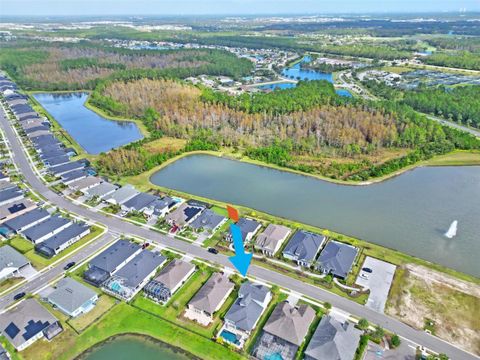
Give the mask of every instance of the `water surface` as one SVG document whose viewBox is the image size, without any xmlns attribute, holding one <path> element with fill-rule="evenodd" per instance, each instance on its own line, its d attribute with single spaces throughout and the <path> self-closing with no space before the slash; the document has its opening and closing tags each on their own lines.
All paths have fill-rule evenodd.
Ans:
<svg viewBox="0 0 480 360">
<path fill-rule="evenodd" d="M 480 277 L 480 262 L 477 257 L 480 252 L 480 167 L 431 167 L 419 168 L 384 182 L 367 186 L 343 186 L 309 177 L 259 166 L 207 155 L 194 155 L 183 158 L 154 174 L 150 179 L 154 184 L 208 198 L 249 207 L 278 216 L 329 229 L 382 245 Z M 458 220 L 458 236 L 448 240 L 444 235 L 453 220 Z"/>
<path fill-rule="evenodd" d="M 176 352 L 171 348 L 161 343 L 152 341 L 138 337 L 124 336 L 104 343 L 95 348 L 89 353 L 80 359 L 85 360 L 130 360 L 134 359 L 139 360 L 187 360 L 191 358 L 184 354 L 179 352 Z"/>
<path fill-rule="evenodd" d="M 88 93 L 63 93 L 61 94 L 49 93 L 34 94 L 35 99 L 44 107 L 84 150 L 90 154 L 99 154 L 140 139 L 143 137 L 138 127 L 134 122 L 109 120 L 101 116 L 84 106 L 88 97 Z"/>
<path fill-rule="evenodd" d="M 302 60 L 291 67 L 287 68 L 282 71 L 282 75 L 285 77 L 297 80 L 326 80 L 333 83 L 333 73 L 326 73 L 308 69 L 301 69 L 301 63 L 306 63 L 311 62 L 311 57 L 305 56 Z"/>
</svg>

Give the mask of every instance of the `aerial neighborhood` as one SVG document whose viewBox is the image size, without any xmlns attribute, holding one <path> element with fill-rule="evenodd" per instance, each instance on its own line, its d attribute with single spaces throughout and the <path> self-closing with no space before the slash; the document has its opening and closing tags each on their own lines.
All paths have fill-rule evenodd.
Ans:
<svg viewBox="0 0 480 360">
<path fill-rule="evenodd" d="M 176 17 L 161 19 L 141 15 L 71 19 L 64 17 L 0 22 L 0 360 L 198 359 L 215 360 L 476 360 L 480 352 L 480 326 L 476 315 L 480 296 L 477 243 L 479 209 L 477 185 L 480 148 L 478 89 L 480 82 L 478 16 L 462 8 L 459 12 L 424 16 L 264 15 Z M 282 12 L 289 0 L 275 3 L 275 11 Z M 440 201 L 448 205 L 448 210 L 438 209 Z M 58 12 L 66 5 L 58 1 Z"/>
</svg>

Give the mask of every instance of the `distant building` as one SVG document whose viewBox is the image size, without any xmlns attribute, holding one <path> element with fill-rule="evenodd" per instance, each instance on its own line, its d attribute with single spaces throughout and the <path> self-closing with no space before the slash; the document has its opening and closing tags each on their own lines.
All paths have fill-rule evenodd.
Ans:
<svg viewBox="0 0 480 360">
<path fill-rule="evenodd" d="M 64 330 L 55 317 L 34 299 L 26 299 L 15 307 L 0 315 L 0 330 L 3 336 L 20 352 L 32 344 L 37 340 L 44 337 L 50 340 Z"/>
<path fill-rule="evenodd" d="M 293 360 L 299 348 L 303 342 L 316 315 L 314 310 L 310 306 L 303 304 L 297 307 L 292 306 L 285 301 L 278 304 L 269 318 L 262 331 L 262 333 L 255 346 L 252 354 L 257 358 L 263 360 L 267 360 L 275 356 L 284 360 Z M 330 360 L 332 358 L 324 358 Z"/>
<path fill-rule="evenodd" d="M 0 248 L 0 281 L 4 281 L 2 280 L 13 277 L 21 277 L 20 271 L 24 268 L 30 266 L 30 261 L 24 256 L 17 251 L 9 245 L 5 245 Z"/>
<path fill-rule="evenodd" d="M 170 298 L 187 280 L 195 271 L 195 265 L 178 259 L 174 259 L 160 271 L 159 275 L 149 282 L 144 288 L 145 295 L 154 300 L 160 302 L 167 302 Z"/>
<path fill-rule="evenodd" d="M 269 224 L 265 230 L 260 234 L 258 236 L 255 242 L 255 248 L 261 251 L 268 256 L 273 257 L 280 248 L 283 242 L 287 239 L 291 232 L 289 228 L 281 225 Z"/>
<path fill-rule="evenodd" d="M 353 246 L 335 241 L 330 241 L 325 247 L 321 253 L 316 265 L 318 270 L 326 274 L 330 273 L 336 277 L 343 279 L 345 279 L 350 271 L 358 252 L 357 248 Z"/>
<path fill-rule="evenodd" d="M 97 293 L 79 282 L 69 277 L 65 277 L 59 281 L 54 291 L 48 295 L 47 300 L 53 305 L 70 317 L 75 317 L 83 313 L 86 313 L 93 309 L 98 298 Z"/>
<path fill-rule="evenodd" d="M 313 265 L 322 245 L 323 245 L 327 237 L 303 230 L 298 230 L 291 238 L 284 249 L 282 254 L 286 258 L 295 262 L 304 267 L 309 267 Z"/>
<path fill-rule="evenodd" d="M 353 324 L 347 322 L 341 323 L 328 315 L 324 315 L 321 320 L 306 349 L 304 360 L 322 360 L 326 359 L 337 360 L 353 360 L 362 333 L 361 330 L 355 328 Z"/>
<path fill-rule="evenodd" d="M 202 325 L 206 326 L 212 322 L 213 320 L 214 313 L 219 310 L 222 305 L 226 300 L 234 288 L 234 285 L 227 276 L 219 273 L 214 273 L 189 302 L 188 307 L 185 313 L 185 317 L 198 322 Z"/>
</svg>

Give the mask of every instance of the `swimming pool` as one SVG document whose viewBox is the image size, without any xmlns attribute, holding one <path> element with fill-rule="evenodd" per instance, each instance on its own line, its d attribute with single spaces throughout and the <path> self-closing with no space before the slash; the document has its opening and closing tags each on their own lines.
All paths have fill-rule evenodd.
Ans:
<svg viewBox="0 0 480 360">
<path fill-rule="evenodd" d="M 228 342 L 233 343 L 231 344 L 239 345 L 240 343 L 236 335 L 230 331 L 224 330 L 220 333 L 220 337 L 221 337 Z"/>
</svg>

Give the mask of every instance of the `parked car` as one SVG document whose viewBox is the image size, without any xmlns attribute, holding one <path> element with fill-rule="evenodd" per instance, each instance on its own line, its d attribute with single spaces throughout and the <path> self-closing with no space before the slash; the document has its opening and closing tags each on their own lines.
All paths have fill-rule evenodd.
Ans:
<svg viewBox="0 0 480 360">
<path fill-rule="evenodd" d="M 218 254 L 219 251 L 217 249 L 209 247 L 207 251 L 213 254 Z"/>
<path fill-rule="evenodd" d="M 369 273 L 372 273 L 373 271 L 371 268 L 365 267 L 361 269 L 363 270 L 362 271 Z"/>
<path fill-rule="evenodd" d="M 14 295 L 13 299 L 16 301 L 21 299 L 27 294 L 24 292 L 20 292 L 22 293 L 16 293 L 18 294 Z"/>
<path fill-rule="evenodd" d="M 70 262 L 66 264 L 64 268 L 64 270 L 67 270 L 73 267 L 76 263 L 74 262 Z"/>
</svg>

